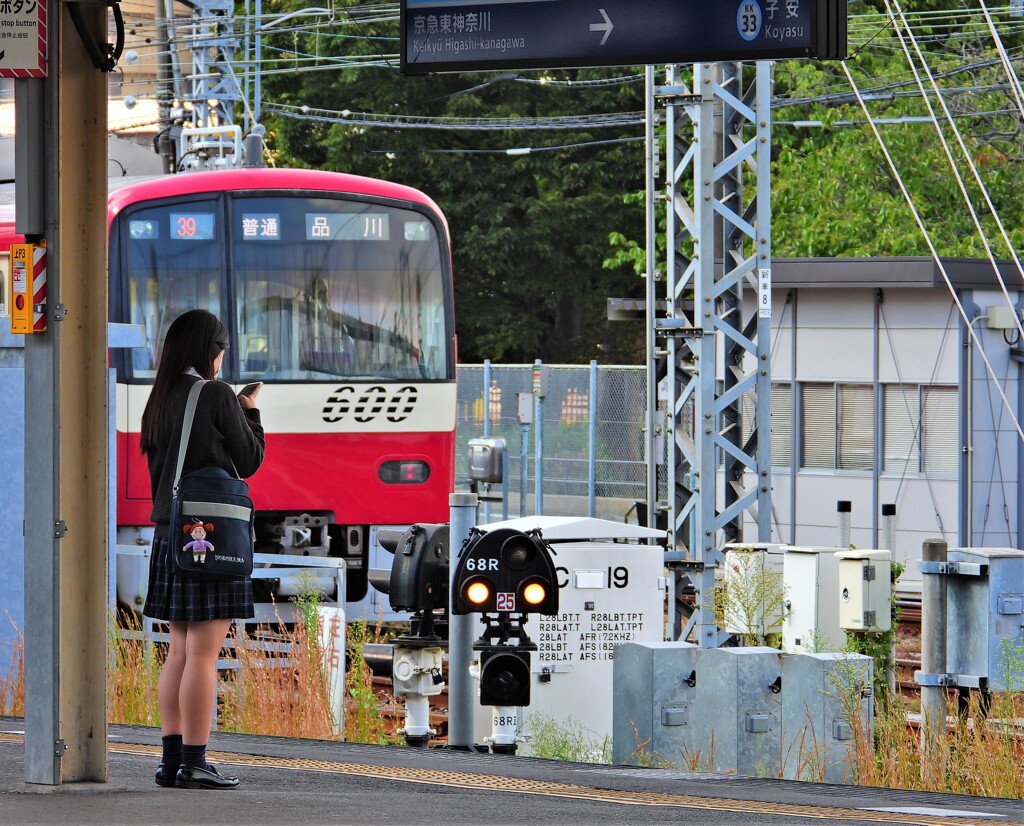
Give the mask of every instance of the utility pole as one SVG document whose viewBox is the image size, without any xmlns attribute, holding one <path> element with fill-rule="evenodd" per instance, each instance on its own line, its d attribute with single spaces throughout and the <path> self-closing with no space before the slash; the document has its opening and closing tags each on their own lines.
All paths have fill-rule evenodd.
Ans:
<svg viewBox="0 0 1024 826">
<path fill-rule="evenodd" d="M 46 77 L 16 80 L 17 231 L 46 252 L 46 293 L 40 305 L 46 329 L 25 335 L 25 781 L 30 784 L 57 785 L 69 781 L 106 781 L 107 554 L 107 382 L 106 359 L 107 287 L 106 223 L 107 77 L 93 65 L 71 18 L 70 4 L 51 0 L 45 12 Z M 108 38 L 106 4 L 75 4 L 94 47 Z"/>
</svg>

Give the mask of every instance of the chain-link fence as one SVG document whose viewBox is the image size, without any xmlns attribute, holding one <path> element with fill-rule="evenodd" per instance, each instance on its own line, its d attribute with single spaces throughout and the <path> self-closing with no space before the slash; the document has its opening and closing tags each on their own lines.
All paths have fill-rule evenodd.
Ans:
<svg viewBox="0 0 1024 826">
<path fill-rule="evenodd" d="M 537 512 L 537 450 L 540 445 L 542 510 L 549 515 L 586 515 L 593 496 L 596 515 L 622 519 L 634 502 L 646 499 L 646 472 L 644 434 L 646 399 L 646 373 L 643 367 L 552 365 L 543 367 L 542 427 L 518 424 L 519 394 L 532 394 L 537 365 L 459 365 L 458 386 L 456 485 L 464 490 L 468 485 L 467 446 L 470 439 L 484 436 L 503 437 L 508 449 L 511 516 L 520 515 L 520 499 L 524 499 L 522 513 Z M 538 409 L 531 398 L 523 400 L 532 412 Z"/>
</svg>

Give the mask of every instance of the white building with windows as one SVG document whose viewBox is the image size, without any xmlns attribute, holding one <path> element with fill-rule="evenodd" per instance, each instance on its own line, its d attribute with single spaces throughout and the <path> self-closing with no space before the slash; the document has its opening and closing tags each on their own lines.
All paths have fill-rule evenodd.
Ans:
<svg viewBox="0 0 1024 826">
<path fill-rule="evenodd" d="M 961 259 L 886 258 L 880 259 L 789 259 L 773 263 L 772 369 L 772 540 L 799 545 L 836 545 L 838 501 L 852 502 L 851 544 L 860 548 L 879 547 L 882 504 L 896 504 L 896 560 L 908 566 L 903 580 L 918 580 L 922 540 L 941 536 L 953 547 L 976 546 L 1018 547 L 1023 528 L 1018 478 L 1024 455 L 1024 438 L 1019 432 L 1024 399 L 1018 374 L 1024 353 L 1019 321 L 1024 300 L 1024 278 L 1012 263 L 999 266 L 1006 293 L 990 261 Z M 753 524 L 747 524 L 745 535 L 757 535 Z"/>
</svg>

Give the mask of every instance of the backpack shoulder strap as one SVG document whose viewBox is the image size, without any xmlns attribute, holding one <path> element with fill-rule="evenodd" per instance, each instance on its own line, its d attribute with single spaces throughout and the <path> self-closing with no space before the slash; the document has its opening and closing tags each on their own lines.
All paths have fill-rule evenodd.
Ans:
<svg viewBox="0 0 1024 826">
<path fill-rule="evenodd" d="M 176 468 L 173 485 L 173 492 L 176 496 L 183 468 L 198 399 L 206 380 L 200 379 L 192 384 L 184 413 L 183 423 Z"/>
</svg>

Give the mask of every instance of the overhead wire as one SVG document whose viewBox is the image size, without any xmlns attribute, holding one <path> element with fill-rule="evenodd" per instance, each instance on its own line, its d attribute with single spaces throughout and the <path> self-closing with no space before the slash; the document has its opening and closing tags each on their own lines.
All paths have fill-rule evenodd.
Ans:
<svg viewBox="0 0 1024 826">
<path fill-rule="evenodd" d="M 1020 113 L 1024 117 L 1024 92 L 1021 88 L 1020 80 L 1010 60 L 1001 38 L 993 22 L 987 6 L 984 0 L 979 0 L 981 9 L 987 23 L 989 31 L 1014 94 L 1014 98 Z"/>
<path fill-rule="evenodd" d="M 1024 441 L 1024 432 L 1003 390 L 998 383 L 998 379 L 992 366 L 980 343 L 980 339 L 971 325 L 967 314 L 925 224 L 882 136 L 865 102 L 861 97 L 856 81 L 851 72 L 847 60 L 842 60 L 840 65 L 854 91 L 893 176 L 927 245 L 933 259 L 967 328 L 968 332 L 978 349 L 979 354 L 991 378 L 1021 440 Z"/>
<path fill-rule="evenodd" d="M 920 66 L 930 79 L 935 95 L 958 142 L 962 154 L 968 165 L 983 196 L 987 207 L 1002 233 L 1003 239 L 1023 280 L 1024 270 L 1006 230 L 990 197 L 986 186 L 939 89 L 932 76 L 926 59 L 914 40 L 913 32 L 901 14 L 902 29 L 897 25 L 894 30 L 903 47 L 905 55 L 918 82 L 924 102 L 931 116 L 938 137 L 992 267 L 1007 304 L 1014 309 L 1014 305 L 1001 274 L 999 266 L 956 161 L 937 119 L 904 36 L 913 44 Z M 1024 327 L 1015 310 L 1013 316 L 1019 333 L 1024 338 Z M 885 0 L 886 8 L 891 8 L 890 0 Z"/>
<path fill-rule="evenodd" d="M 274 103 L 265 105 L 264 109 L 297 118 L 324 122 L 395 128 L 509 131 L 569 129 L 587 129 L 639 125 L 643 124 L 644 112 L 604 113 L 585 115 L 567 115 L 547 117 L 483 117 L 477 118 L 444 116 L 438 117 L 414 115 L 357 112 L 346 110 L 328 110 L 310 106 Z"/>
<path fill-rule="evenodd" d="M 912 429 L 911 446 L 917 444 L 918 456 L 918 467 L 913 470 L 916 474 L 923 465 L 922 458 L 927 450 L 922 443 L 921 432 L 923 420 L 919 393 L 918 408 L 916 412 L 911 410 L 907 394 L 903 391 L 903 410 Z M 885 314 L 884 303 L 879 303 L 879 318 L 881 327 L 885 333 L 898 385 L 902 388 L 915 385 L 904 379 L 902 369 L 897 355 L 898 349 L 892 337 L 892 331 Z M 951 329 L 949 325 L 956 306 L 951 302 L 945 323 L 941 326 L 942 336 L 939 346 L 935 348 L 935 357 L 926 387 L 935 386 L 941 363 L 943 351 Z M 945 529 L 942 522 L 936 493 L 931 475 L 924 474 L 938 528 L 945 538 Z M 903 464 L 894 498 L 897 504 L 900 502 L 907 474 L 910 470 L 910 453 L 908 452 Z"/>
<path fill-rule="evenodd" d="M 397 3 L 362 3 L 337 9 L 339 16 L 329 23 L 331 28 L 352 27 L 362 29 L 360 36 L 324 31 L 328 26 L 321 19 L 277 30 L 297 33 L 315 33 L 329 42 L 333 38 L 370 40 L 379 36 L 366 33 L 364 26 L 370 23 L 393 23 L 399 20 L 399 8 Z M 355 66 L 384 66 L 396 69 L 397 54 L 378 52 L 371 54 L 338 56 L 322 53 L 318 54 L 298 53 L 307 63 L 297 63 L 297 71 L 327 71 L 333 68 L 343 69 Z M 642 75 L 637 74 L 618 79 L 568 80 L 540 77 L 536 78 L 521 74 L 516 77 L 517 82 L 546 85 L 556 88 L 581 88 L 642 81 Z M 905 15 L 934 28 L 949 25 L 964 25 L 963 10 L 927 10 L 913 11 L 909 5 L 904 11 Z M 872 36 L 892 24 L 879 27 L 876 13 L 865 15 L 850 15 L 850 40 L 864 40 L 856 49 L 861 51 Z M 273 60 L 263 61 L 262 74 L 275 74 L 296 71 L 296 54 L 285 54 L 288 50 L 278 47 L 278 54 L 292 63 L 286 68 L 272 68 Z M 269 15 L 242 14 L 232 17 L 238 24 L 254 24 L 257 30 L 264 30 Z M 169 17 L 164 22 L 176 29 L 194 25 L 197 18 Z M 803 103 L 822 102 L 840 105 L 849 100 L 847 92 L 841 97 L 804 98 Z M 961 64 L 955 71 L 965 71 L 983 66 L 980 61 Z M 773 108 L 784 106 L 785 96 L 778 96 L 773 102 Z M 240 68 L 252 69 L 248 61 L 236 60 L 235 65 Z M 188 42 L 203 43 L 203 36 L 190 36 Z M 942 39 L 943 33 L 932 34 L 931 39 Z M 143 24 L 137 23 L 134 28 L 143 32 Z M 398 36 L 387 36 L 391 41 L 398 41 Z M 205 17 L 197 20 L 209 22 L 212 18 Z M 325 61 L 330 65 L 319 65 L 316 61 Z M 874 48 L 882 48 L 881 44 L 874 43 Z M 1003 25 L 1007 31 L 1017 30 Z M 919 37 L 919 42 L 926 42 L 926 38 Z M 986 91 L 975 87 L 974 92 Z"/>
</svg>

